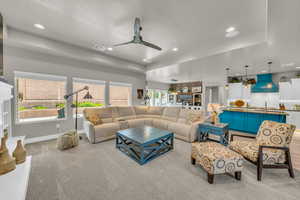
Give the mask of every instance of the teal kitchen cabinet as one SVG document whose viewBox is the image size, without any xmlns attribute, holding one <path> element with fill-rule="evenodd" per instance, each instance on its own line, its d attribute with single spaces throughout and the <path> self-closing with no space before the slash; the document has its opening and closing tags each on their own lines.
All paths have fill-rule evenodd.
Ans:
<svg viewBox="0 0 300 200">
<path fill-rule="evenodd" d="M 240 111 L 238 110 L 231 110 L 227 109 L 229 110 L 224 110 L 219 116 L 221 124 L 222 123 L 227 123 L 229 124 L 229 128 L 230 130 L 234 130 L 244 132 L 255 134 L 257 133 L 260 126 L 262 122 L 266 120 L 275 121 L 283 123 L 286 123 L 286 115 L 285 113 L 273 112 L 275 113 L 269 112 L 263 112 L 259 111 L 259 112 L 245 110 L 241 109 Z"/>
</svg>

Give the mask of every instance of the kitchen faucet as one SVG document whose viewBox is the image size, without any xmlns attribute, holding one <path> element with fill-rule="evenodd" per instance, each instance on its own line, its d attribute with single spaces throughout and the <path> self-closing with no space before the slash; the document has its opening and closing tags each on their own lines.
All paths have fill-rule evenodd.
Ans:
<svg viewBox="0 0 300 200">
<path fill-rule="evenodd" d="M 265 110 L 269 109 L 268 108 L 267 101 L 265 101 Z"/>
</svg>

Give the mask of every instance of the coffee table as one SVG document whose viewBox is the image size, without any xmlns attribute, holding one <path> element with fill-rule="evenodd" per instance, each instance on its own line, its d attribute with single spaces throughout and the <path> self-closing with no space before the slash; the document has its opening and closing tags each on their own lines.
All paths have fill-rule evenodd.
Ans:
<svg viewBox="0 0 300 200">
<path fill-rule="evenodd" d="M 116 143 L 116 147 L 121 151 L 130 157 L 141 165 L 142 165 L 167 152 L 173 149 L 174 139 L 174 135 L 171 131 L 163 130 L 149 126 L 141 126 L 143 127 L 131 128 L 125 130 L 121 130 L 117 132 Z"/>
</svg>

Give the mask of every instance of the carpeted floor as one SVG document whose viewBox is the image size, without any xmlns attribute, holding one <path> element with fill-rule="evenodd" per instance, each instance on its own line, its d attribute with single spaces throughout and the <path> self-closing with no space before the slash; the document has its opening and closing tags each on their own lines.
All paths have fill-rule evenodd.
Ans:
<svg viewBox="0 0 300 200">
<path fill-rule="evenodd" d="M 62 152 L 56 149 L 54 141 L 33 144 L 25 146 L 30 154 L 33 155 L 32 168 L 26 200 L 197 200 L 214 200 L 218 199 L 227 200 L 246 200 L 250 199 L 279 200 L 292 200 L 300 199 L 300 171 L 295 171 L 296 179 L 289 178 L 287 170 L 275 169 L 267 169 L 263 170 L 263 178 L 262 182 L 256 182 L 256 169 L 254 165 L 246 162 L 242 176 L 242 181 L 238 181 L 227 175 L 219 175 L 215 177 L 215 184 L 211 185 L 207 183 L 206 174 L 200 167 L 196 167 L 190 164 L 190 144 L 175 139 L 175 149 L 150 162 L 143 166 L 141 166 L 115 148 L 115 141 L 113 140 L 102 143 L 94 144 L 89 144 L 86 140 L 82 140 L 79 147 Z"/>
</svg>

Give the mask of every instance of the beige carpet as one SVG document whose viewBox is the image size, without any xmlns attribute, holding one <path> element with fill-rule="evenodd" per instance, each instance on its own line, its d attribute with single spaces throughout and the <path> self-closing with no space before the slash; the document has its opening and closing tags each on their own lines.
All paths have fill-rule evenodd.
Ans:
<svg viewBox="0 0 300 200">
<path fill-rule="evenodd" d="M 250 199 L 279 200 L 292 200 L 300 199 L 300 174 L 297 170 L 295 179 L 289 178 L 287 170 L 282 170 L 268 169 L 263 171 L 263 182 L 256 182 L 256 169 L 254 165 L 246 162 L 242 177 L 242 181 L 238 181 L 227 175 L 218 175 L 215 179 L 215 184 L 211 185 L 206 182 L 206 174 L 200 167 L 196 167 L 190 164 L 190 144 L 175 139 L 175 149 L 152 161 L 143 166 L 141 166 L 115 148 L 115 140 L 96 144 L 89 144 L 86 140 L 82 140 L 80 146 L 76 148 L 62 152 L 55 148 L 55 141 L 27 145 L 28 152 L 33 156 L 32 168 L 26 200 L 144 200 L 214 200 L 218 199 L 227 200 L 246 200 Z"/>
</svg>

